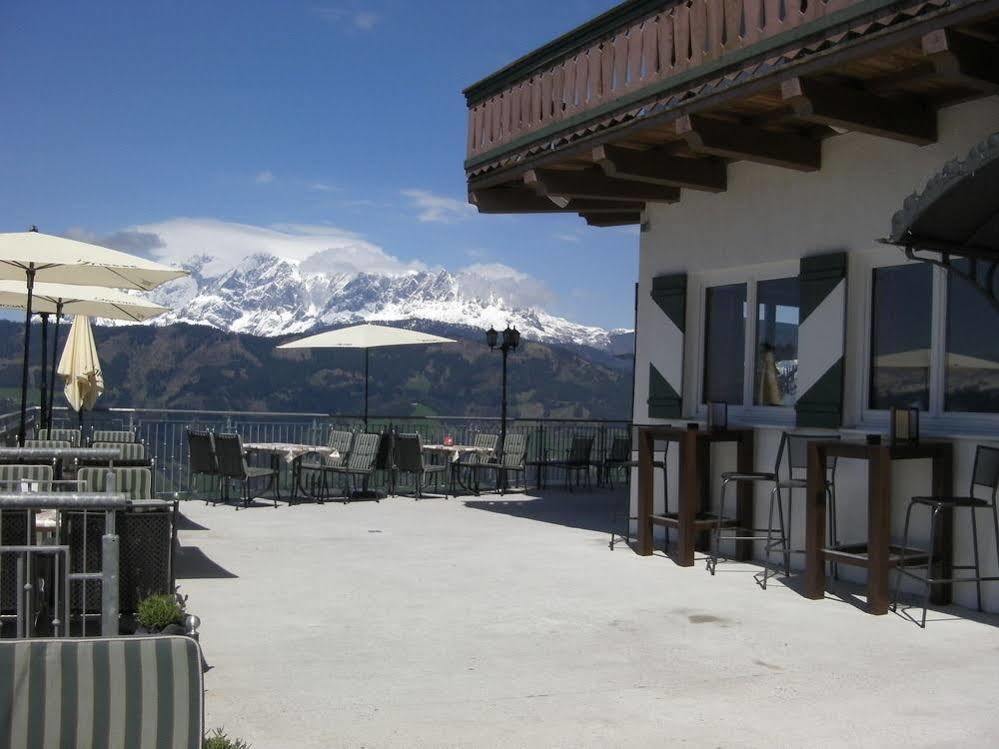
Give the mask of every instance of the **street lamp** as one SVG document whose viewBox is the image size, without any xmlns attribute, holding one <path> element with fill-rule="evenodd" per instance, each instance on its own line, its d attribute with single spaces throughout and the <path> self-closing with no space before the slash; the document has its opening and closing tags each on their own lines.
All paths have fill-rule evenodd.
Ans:
<svg viewBox="0 0 999 749">
<path fill-rule="evenodd" d="M 501 418 L 501 432 L 499 446 L 500 456 L 505 445 L 507 414 L 507 357 L 509 352 L 517 349 L 520 341 L 520 333 L 514 328 L 508 326 L 501 334 L 491 327 L 486 333 L 487 344 L 491 350 L 499 349 L 502 353 L 502 395 Z M 502 341 L 499 340 L 502 334 Z"/>
</svg>

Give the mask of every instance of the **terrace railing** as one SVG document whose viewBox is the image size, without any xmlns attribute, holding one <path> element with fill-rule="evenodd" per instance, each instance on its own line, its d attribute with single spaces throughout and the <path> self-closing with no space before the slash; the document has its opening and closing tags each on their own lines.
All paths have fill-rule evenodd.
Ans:
<svg viewBox="0 0 999 749">
<path fill-rule="evenodd" d="M 465 90 L 469 108 L 468 155 L 470 165 L 485 154 L 521 140 L 527 141 L 544 130 L 584 121 L 600 110 L 608 113 L 632 99 L 639 103 L 642 89 L 674 78 L 849 7 L 860 4 L 862 0 L 666 0 L 662 2 L 634 2 L 613 10 Z"/>
<path fill-rule="evenodd" d="M 138 439 L 145 443 L 147 457 L 154 459 L 153 490 L 158 494 L 191 491 L 189 472 L 190 462 L 186 433 L 187 427 L 239 434 L 244 442 L 271 442 L 325 445 L 331 429 L 362 430 L 363 422 L 361 417 L 315 413 L 208 411 L 167 409 L 115 408 L 85 413 L 85 434 L 92 429 L 134 429 Z M 614 437 L 628 436 L 631 425 L 627 420 L 528 418 L 508 418 L 508 432 L 526 432 L 529 436 L 528 463 L 535 463 L 549 456 L 565 456 L 574 436 L 590 436 L 594 437 L 593 460 L 598 463 L 609 453 Z M 393 428 L 401 432 L 418 432 L 425 443 L 443 443 L 448 436 L 457 444 L 471 444 L 478 433 L 500 433 L 500 419 L 495 417 L 441 416 L 426 417 L 387 416 L 369 419 L 369 430 L 380 432 Z M 74 426 L 77 422 L 75 414 L 55 409 L 55 427 Z M 555 483 L 561 479 L 561 474 L 553 469 L 545 479 Z"/>
</svg>

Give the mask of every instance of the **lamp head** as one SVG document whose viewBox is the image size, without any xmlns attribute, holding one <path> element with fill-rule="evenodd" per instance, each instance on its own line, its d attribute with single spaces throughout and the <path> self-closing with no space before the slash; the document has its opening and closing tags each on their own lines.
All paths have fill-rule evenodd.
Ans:
<svg viewBox="0 0 999 749">
<path fill-rule="evenodd" d="M 487 344 L 490 349 L 495 349 L 497 345 L 498 341 L 498 333 L 493 327 L 489 327 L 491 328 L 486 332 L 486 338 Z"/>
<path fill-rule="evenodd" d="M 510 350 L 516 350 L 520 341 L 520 333 L 515 329 L 508 326 L 503 333 L 503 343 L 504 347 Z"/>
</svg>

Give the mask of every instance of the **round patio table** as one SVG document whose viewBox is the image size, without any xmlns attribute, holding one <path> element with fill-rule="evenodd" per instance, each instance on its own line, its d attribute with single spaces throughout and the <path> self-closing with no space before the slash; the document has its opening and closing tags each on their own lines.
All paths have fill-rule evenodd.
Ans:
<svg viewBox="0 0 999 749">
<path fill-rule="evenodd" d="M 457 485 L 467 492 L 478 495 L 478 491 L 466 485 L 461 478 L 461 458 L 465 455 L 492 455 L 496 451 L 490 448 L 465 445 L 430 444 L 421 446 L 425 452 L 443 455 L 451 467 L 451 484 L 452 492 Z"/>
</svg>

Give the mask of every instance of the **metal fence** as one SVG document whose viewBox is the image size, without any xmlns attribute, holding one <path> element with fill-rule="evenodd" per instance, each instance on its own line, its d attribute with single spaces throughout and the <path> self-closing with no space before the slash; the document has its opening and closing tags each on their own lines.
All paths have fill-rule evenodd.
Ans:
<svg viewBox="0 0 999 749">
<path fill-rule="evenodd" d="M 332 429 L 364 430 L 363 419 L 355 416 L 312 413 L 286 413 L 127 408 L 115 408 L 85 413 L 84 436 L 94 429 L 133 429 L 146 446 L 147 456 L 155 459 L 154 490 L 157 494 L 191 490 L 189 475 L 190 465 L 186 429 L 192 428 L 239 434 L 244 442 L 284 442 L 322 445 Z M 597 464 L 609 454 L 614 438 L 629 436 L 631 424 L 625 420 L 552 419 L 511 418 L 507 422 L 508 432 L 528 434 L 528 464 L 567 456 L 574 437 L 594 437 L 592 460 Z M 388 416 L 369 418 L 368 431 L 383 432 L 389 429 L 419 433 L 425 443 L 443 443 L 448 436 L 457 444 L 470 444 L 478 433 L 499 434 L 501 425 L 497 417 L 434 416 L 430 417 Z M 53 419 L 55 428 L 75 426 L 78 422 L 75 414 L 57 408 Z M 12 441 L 16 436 L 16 418 L 11 429 L 4 429 L 9 415 L 0 415 L 0 440 Z M 546 483 L 560 482 L 563 477 L 559 470 L 547 469 Z M 533 470 L 529 479 L 534 484 L 538 478 Z"/>
</svg>

